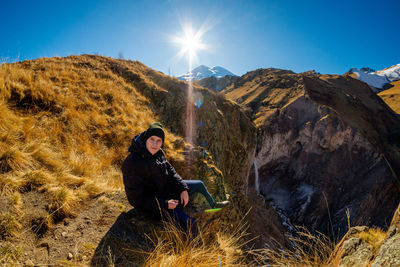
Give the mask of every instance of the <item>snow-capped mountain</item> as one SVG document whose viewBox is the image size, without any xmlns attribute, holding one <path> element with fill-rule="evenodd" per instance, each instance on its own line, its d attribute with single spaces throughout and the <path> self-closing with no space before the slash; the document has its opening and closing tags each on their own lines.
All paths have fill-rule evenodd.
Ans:
<svg viewBox="0 0 400 267">
<path fill-rule="evenodd" d="M 358 79 L 366 83 L 372 87 L 376 89 L 376 91 L 382 90 L 386 84 L 387 84 L 394 81 L 400 80 L 400 64 L 397 64 L 397 65 L 377 71 L 375 71 L 369 68 L 362 68 L 359 70 L 355 68 L 353 68 L 349 71 L 350 75 L 351 73 L 355 74 Z"/>
<path fill-rule="evenodd" d="M 376 74 L 381 76 L 385 77 L 391 82 L 395 81 L 400 80 L 400 63 L 389 68 L 386 68 L 376 72 Z"/>
<path fill-rule="evenodd" d="M 207 67 L 207 66 L 202 65 L 189 72 L 188 72 L 177 77 L 178 79 L 188 81 L 191 79 L 198 80 L 205 78 L 212 77 L 221 78 L 227 76 L 225 75 L 232 76 L 236 76 L 236 75 L 222 67 L 218 66 L 216 66 L 212 68 Z"/>
</svg>

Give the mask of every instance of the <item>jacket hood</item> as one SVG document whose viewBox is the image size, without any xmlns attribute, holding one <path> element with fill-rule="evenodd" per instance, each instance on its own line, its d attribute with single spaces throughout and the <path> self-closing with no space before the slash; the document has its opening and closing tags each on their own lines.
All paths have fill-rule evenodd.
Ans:
<svg viewBox="0 0 400 267">
<path fill-rule="evenodd" d="M 141 133 L 133 138 L 130 146 L 128 150 L 129 152 L 138 154 L 145 157 L 160 157 L 164 156 L 164 153 L 161 148 L 156 154 L 152 155 L 147 149 L 144 142 L 143 142 L 145 131 Z"/>
</svg>

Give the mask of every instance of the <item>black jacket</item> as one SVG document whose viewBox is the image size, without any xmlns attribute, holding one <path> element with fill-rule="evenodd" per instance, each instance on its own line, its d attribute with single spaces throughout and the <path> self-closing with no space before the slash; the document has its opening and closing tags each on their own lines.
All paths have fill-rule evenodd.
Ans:
<svg viewBox="0 0 400 267">
<path fill-rule="evenodd" d="M 132 143 L 129 149 L 130 154 L 125 160 L 122 166 L 123 180 L 127 197 L 130 204 L 136 208 L 143 211 L 148 212 L 157 217 L 160 215 L 160 209 L 168 209 L 168 199 L 178 199 L 181 192 L 189 188 L 172 166 L 166 159 L 162 150 L 153 155 L 147 150 L 142 140 L 143 132 L 141 134 L 133 138 Z"/>
</svg>

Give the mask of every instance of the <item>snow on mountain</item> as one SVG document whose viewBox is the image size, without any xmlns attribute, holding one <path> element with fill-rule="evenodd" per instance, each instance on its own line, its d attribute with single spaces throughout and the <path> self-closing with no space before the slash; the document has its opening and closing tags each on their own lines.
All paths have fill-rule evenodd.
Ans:
<svg viewBox="0 0 400 267">
<path fill-rule="evenodd" d="M 376 72 L 376 74 L 381 76 L 385 77 L 391 82 L 395 81 L 400 80 L 400 63 L 389 68 L 386 68 Z"/>
<path fill-rule="evenodd" d="M 383 77 L 374 73 L 371 73 L 365 72 L 354 68 L 350 70 L 350 73 L 352 73 L 356 75 L 356 78 L 366 83 L 372 87 L 373 87 L 374 91 L 378 91 L 376 89 L 382 89 L 384 85 L 390 82 L 386 77 Z"/>
<path fill-rule="evenodd" d="M 180 75 L 177 78 L 181 80 L 189 81 L 190 79 L 199 80 L 204 78 L 211 77 L 221 78 L 227 75 L 232 76 L 236 76 L 236 75 L 222 67 L 218 66 L 216 66 L 212 68 L 210 68 L 204 65 L 201 65 L 190 72 Z"/>
<path fill-rule="evenodd" d="M 394 81 L 400 80 L 400 63 L 389 68 L 387 68 L 377 71 L 375 71 L 369 68 L 362 68 L 359 70 L 355 68 L 353 68 L 348 72 L 355 74 L 358 79 L 366 83 L 375 89 L 377 89 L 375 91 L 381 90 L 387 84 Z"/>
</svg>

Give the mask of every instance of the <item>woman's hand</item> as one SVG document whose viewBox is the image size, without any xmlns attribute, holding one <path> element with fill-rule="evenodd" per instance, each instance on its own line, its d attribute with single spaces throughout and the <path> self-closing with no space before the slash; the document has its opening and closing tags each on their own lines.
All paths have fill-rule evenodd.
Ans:
<svg viewBox="0 0 400 267">
<path fill-rule="evenodd" d="M 188 192 L 187 190 L 183 191 L 182 191 L 180 195 L 181 203 L 185 207 L 189 201 L 189 197 Z"/>
<path fill-rule="evenodd" d="M 179 202 L 178 200 L 170 199 L 172 200 L 168 200 L 168 209 L 172 209 L 171 210 L 176 208 L 179 203 Z"/>
</svg>

